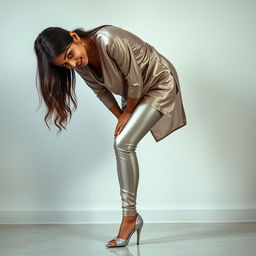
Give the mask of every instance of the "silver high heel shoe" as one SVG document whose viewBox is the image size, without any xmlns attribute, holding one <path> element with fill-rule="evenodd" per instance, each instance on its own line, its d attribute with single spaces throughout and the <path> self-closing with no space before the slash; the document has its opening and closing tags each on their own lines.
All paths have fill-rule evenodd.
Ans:
<svg viewBox="0 0 256 256">
<path fill-rule="evenodd" d="M 140 235 L 143 224 L 144 223 L 142 218 L 138 212 L 136 219 L 136 223 L 135 227 L 128 236 L 128 238 L 126 239 L 124 239 L 116 237 L 111 239 L 116 241 L 116 245 L 113 245 L 107 244 L 105 245 L 109 248 L 116 247 L 123 247 L 127 245 L 128 245 L 130 239 L 133 233 L 137 230 L 137 245 L 139 245 Z"/>
</svg>

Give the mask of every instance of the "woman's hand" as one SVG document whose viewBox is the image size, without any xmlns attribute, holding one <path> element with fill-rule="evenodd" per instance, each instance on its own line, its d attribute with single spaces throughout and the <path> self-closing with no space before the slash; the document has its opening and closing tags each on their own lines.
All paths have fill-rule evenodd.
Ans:
<svg viewBox="0 0 256 256">
<path fill-rule="evenodd" d="M 130 112 L 125 111 L 123 112 L 122 113 L 118 118 L 118 123 L 117 123 L 115 131 L 114 136 L 118 136 L 116 135 L 120 134 L 121 131 L 129 119 L 132 113 Z"/>
</svg>

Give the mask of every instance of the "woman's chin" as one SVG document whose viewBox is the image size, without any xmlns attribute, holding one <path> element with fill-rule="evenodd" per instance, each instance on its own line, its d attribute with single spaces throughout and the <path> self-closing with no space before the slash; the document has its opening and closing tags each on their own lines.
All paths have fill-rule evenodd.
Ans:
<svg viewBox="0 0 256 256">
<path fill-rule="evenodd" d="M 80 66 L 80 67 L 84 67 L 87 66 L 88 63 L 84 61 L 84 58 L 82 58 L 82 62 Z"/>
</svg>

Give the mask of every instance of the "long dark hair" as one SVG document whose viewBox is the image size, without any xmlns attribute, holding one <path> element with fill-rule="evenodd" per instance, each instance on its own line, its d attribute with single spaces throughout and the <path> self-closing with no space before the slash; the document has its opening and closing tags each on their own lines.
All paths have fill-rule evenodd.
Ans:
<svg viewBox="0 0 256 256">
<path fill-rule="evenodd" d="M 55 116 L 54 123 L 59 129 L 58 134 L 61 132 L 62 128 L 66 129 L 67 119 L 71 119 L 72 114 L 77 108 L 77 100 L 75 92 L 76 79 L 75 78 L 75 71 L 72 69 L 63 68 L 52 64 L 52 61 L 59 55 L 64 52 L 73 41 L 73 37 L 69 33 L 69 31 L 59 27 L 48 27 L 40 33 L 34 42 L 34 50 L 37 57 L 37 62 L 36 85 L 39 96 L 39 109 L 42 105 L 42 97 L 47 108 L 46 114 L 44 120 L 49 130 L 48 120 L 51 120 L 53 113 Z M 97 32 L 100 28 L 111 25 L 103 25 L 86 31 L 82 28 L 78 28 L 73 31 L 79 35 L 77 36 L 85 38 L 92 35 Z M 71 100 L 74 106 L 71 111 L 70 107 Z M 38 75 L 39 77 L 39 87 L 38 84 Z"/>
</svg>

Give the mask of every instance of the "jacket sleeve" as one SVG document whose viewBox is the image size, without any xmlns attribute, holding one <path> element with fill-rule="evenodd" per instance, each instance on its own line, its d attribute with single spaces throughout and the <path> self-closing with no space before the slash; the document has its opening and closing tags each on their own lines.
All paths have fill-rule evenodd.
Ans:
<svg viewBox="0 0 256 256">
<path fill-rule="evenodd" d="M 85 82 L 92 90 L 103 104 L 108 108 L 116 104 L 118 104 L 115 98 L 111 92 L 105 87 L 97 83 L 92 80 L 87 76 L 85 78 L 85 75 L 83 73 L 76 70 L 77 73 L 82 77 Z"/>
<path fill-rule="evenodd" d="M 118 37 L 113 40 L 113 42 L 109 48 L 108 51 L 109 56 L 114 60 L 122 72 L 126 80 L 128 85 L 127 92 L 128 97 L 135 98 L 139 98 L 142 94 L 143 85 L 143 81 L 140 69 L 139 69 L 137 61 L 131 46 L 129 40 L 125 38 Z"/>
<path fill-rule="evenodd" d="M 87 82 L 88 85 L 93 91 L 102 103 L 108 108 L 116 104 L 118 104 L 115 98 L 111 92 L 105 87 L 99 84 L 90 83 L 90 84 Z"/>
</svg>

